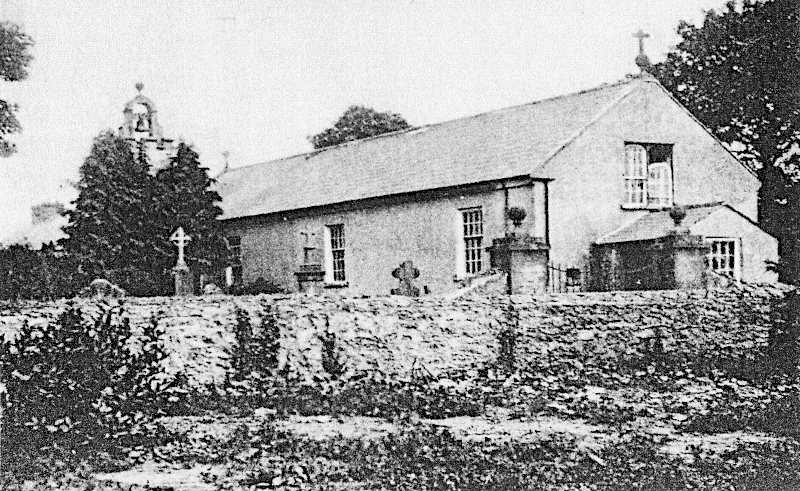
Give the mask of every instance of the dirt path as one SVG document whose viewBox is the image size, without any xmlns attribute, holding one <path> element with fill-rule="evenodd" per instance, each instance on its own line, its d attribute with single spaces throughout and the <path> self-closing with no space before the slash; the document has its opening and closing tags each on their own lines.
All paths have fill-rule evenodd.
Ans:
<svg viewBox="0 0 800 491">
<path fill-rule="evenodd" d="M 501 412 L 491 416 L 469 417 L 458 417 L 436 420 L 421 419 L 415 422 L 427 425 L 448 428 L 456 438 L 471 441 L 513 442 L 533 443 L 558 437 L 565 437 L 575 440 L 576 450 L 592 455 L 607 446 L 624 442 L 623 433 L 645 433 L 661 435 L 664 439 L 660 450 L 667 454 L 681 456 L 689 462 L 693 459 L 690 447 L 698 447 L 705 453 L 717 454 L 744 444 L 767 443 L 778 439 L 762 434 L 738 432 L 709 435 L 680 433 L 674 426 L 655 419 L 640 418 L 623 427 L 614 429 L 607 426 L 589 424 L 579 419 L 564 419 L 553 416 L 541 415 L 524 419 L 511 419 Z M 309 439 L 322 440 L 342 437 L 350 439 L 377 439 L 398 431 L 398 425 L 385 419 L 369 417 L 293 416 L 276 423 L 282 428 Z M 223 466 L 198 465 L 186 466 L 149 462 L 127 471 L 96 475 L 97 480 L 117 481 L 127 487 L 146 486 L 171 488 L 177 491 L 203 491 L 216 489 L 203 481 L 203 474 L 217 474 Z M 169 430 L 199 441 L 208 437 L 225 441 L 240 424 L 259 425 L 264 421 L 257 417 L 250 418 L 174 417 L 161 420 Z"/>
</svg>

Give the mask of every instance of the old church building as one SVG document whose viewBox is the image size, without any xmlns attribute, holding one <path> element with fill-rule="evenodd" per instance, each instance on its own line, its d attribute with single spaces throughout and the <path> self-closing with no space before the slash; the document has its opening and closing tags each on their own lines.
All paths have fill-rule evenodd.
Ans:
<svg viewBox="0 0 800 491">
<path fill-rule="evenodd" d="M 593 274 L 597 289 L 670 287 L 670 283 L 646 282 L 664 264 L 648 259 L 679 228 L 702 243 L 703 259 L 710 273 L 748 282 L 776 282 L 766 263 L 777 260 L 777 241 L 756 225 L 759 180 L 653 78 L 646 74 L 576 93 L 447 122 L 423 126 L 264 163 L 229 170 L 219 178 L 224 223 L 235 257 L 234 280 L 247 283 L 261 278 L 294 291 L 305 281 L 319 281 L 320 287 L 362 294 L 388 294 L 398 281 L 390 273 L 401 261 L 412 260 L 420 275 L 414 282 L 432 294 L 451 291 L 490 268 L 493 241 L 510 233 L 530 236 L 549 256 L 550 262 L 569 272 L 572 283 L 590 289 Z M 527 211 L 519 227 L 512 224 L 506 211 L 514 206 Z M 679 217 L 670 212 L 676 204 L 684 205 Z"/>
</svg>

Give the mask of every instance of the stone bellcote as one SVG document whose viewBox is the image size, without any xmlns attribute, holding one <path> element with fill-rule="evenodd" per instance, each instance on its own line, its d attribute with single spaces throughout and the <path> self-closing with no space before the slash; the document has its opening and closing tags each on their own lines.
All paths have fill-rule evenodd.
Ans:
<svg viewBox="0 0 800 491">
<path fill-rule="evenodd" d="M 168 161 L 174 154 L 173 140 L 164 138 L 162 126 L 158 122 L 156 106 L 152 100 L 142 95 L 143 83 L 136 83 L 137 96 L 127 102 L 123 110 L 124 120 L 123 124 L 119 129 L 119 136 L 130 142 L 135 155 L 145 155 L 154 172 L 167 165 Z"/>
</svg>

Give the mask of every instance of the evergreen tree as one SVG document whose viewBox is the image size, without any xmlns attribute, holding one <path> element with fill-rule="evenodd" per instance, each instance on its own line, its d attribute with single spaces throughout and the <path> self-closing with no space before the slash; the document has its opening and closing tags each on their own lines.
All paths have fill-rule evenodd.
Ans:
<svg viewBox="0 0 800 491">
<path fill-rule="evenodd" d="M 800 143 L 800 14 L 796 0 L 744 0 L 740 2 L 730 2 L 720 11 L 709 10 L 701 27 L 681 22 L 677 28 L 682 40 L 663 63 L 653 66 L 651 71 L 668 90 L 723 141 L 733 145 L 740 157 L 757 169 L 762 185 L 759 197 L 759 221 L 766 231 L 780 239 L 782 260 L 781 277 L 783 281 L 799 282 L 800 269 L 792 266 L 800 263 L 800 230 L 797 217 L 800 211 L 797 159 L 790 154 Z"/>
<path fill-rule="evenodd" d="M 187 264 L 195 274 L 218 274 L 226 264 L 228 252 L 221 225 L 217 218 L 223 213 L 218 204 L 221 200 L 220 196 L 213 188 L 214 180 L 209 177 L 207 168 L 201 165 L 198 155 L 191 146 L 180 142 L 176 153 L 167 166 L 159 170 L 156 176 L 159 190 L 158 204 L 161 215 L 162 236 L 167 237 L 180 226 L 192 239 L 185 251 Z M 177 252 L 173 246 L 172 257 L 172 265 L 174 265 Z"/>
<path fill-rule="evenodd" d="M 108 130 L 95 138 L 90 154 L 80 168 L 79 197 L 73 202 L 74 208 L 67 212 L 69 223 L 63 230 L 69 236 L 61 241 L 65 251 L 77 262 L 83 282 L 87 284 L 92 278 L 103 277 L 119 285 L 133 295 L 167 294 L 170 282 L 169 271 L 169 245 L 160 225 L 155 181 L 148 171 L 147 161 L 135 158 L 128 143 Z"/>
</svg>

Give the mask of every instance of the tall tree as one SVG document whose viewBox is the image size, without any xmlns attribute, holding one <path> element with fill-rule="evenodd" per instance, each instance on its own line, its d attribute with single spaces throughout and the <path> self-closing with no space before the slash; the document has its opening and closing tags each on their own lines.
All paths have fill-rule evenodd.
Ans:
<svg viewBox="0 0 800 491">
<path fill-rule="evenodd" d="M 676 29 L 682 40 L 663 62 L 652 67 L 651 71 L 667 89 L 722 140 L 731 146 L 741 159 L 756 168 L 762 185 L 759 197 L 759 220 L 765 230 L 778 237 L 781 243 L 782 264 L 786 267 L 800 260 L 800 229 L 795 218 L 800 211 L 800 200 L 795 196 L 800 190 L 793 177 L 800 174 L 796 160 L 789 157 L 800 142 L 800 11 L 796 0 L 744 0 L 740 2 L 730 2 L 721 10 L 707 12 L 703 24 L 698 27 L 682 21 Z M 784 268 L 781 276 L 784 281 L 799 281 L 800 277 Z"/>
<path fill-rule="evenodd" d="M 17 25 L 7 22 L 0 22 L 0 79 L 11 82 L 24 80 L 28 75 L 27 67 L 32 59 L 29 49 L 34 45 L 31 38 L 20 30 Z M 15 114 L 18 106 L 0 98 L 0 156 L 8 156 L 15 152 L 15 145 L 7 139 L 8 135 L 16 133 L 22 129 Z"/>
<path fill-rule="evenodd" d="M 98 277 L 104 277 L 118 284 L 134 295 L 162 294 L 168 292 L 170 251 L 159 220 L 156 185 L 146 163 L 134 156 L 128 143 L 108 130 L 95 138 L 90 154 L 81 166 L 78 185 L 79 197 L 73 202 L 74 208 L 67 212 L 69 223 L 63 230 L 69 236 L 61 241 L 65 251 L 78 262 L 85 281 Z"/>
<path fill-rule="evenodd" d="M 373 109 L 358 105 L 353 105 L 348 108 L 331 129 L 327 129 L 316 135 L 308 137 L 315 149 L 323 148 L 340 144 L 349 141 L 357 140 L 404 129 L 409 128 L 408 122 L 398 114 L 387 112 L 378 112 Z"/>
<path fill-rule="evenodd" d="M 218 204 L 221 200 L 220 196 L 213 188 L 214 180 L 208 176 L 208 169 L 200 164 L 199 157 L 192 147 L 184 143 L 179 143 L 175 157 L 171 158 L 168 165 L 158 171 L 156 178 L 159 188 L 158 206 L 161 214 L 162 234 L 166 237 L 180 226 L 192 239 L 186 250 L 186 260 L 191 270 L 199 273 L 214 274 L 222 270 L 226 263 L 228 252 L 221 225 L 217 219 L 223 213 Z"/>
</svg>

